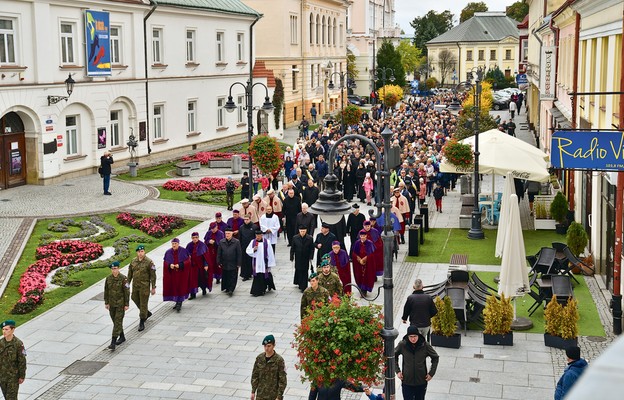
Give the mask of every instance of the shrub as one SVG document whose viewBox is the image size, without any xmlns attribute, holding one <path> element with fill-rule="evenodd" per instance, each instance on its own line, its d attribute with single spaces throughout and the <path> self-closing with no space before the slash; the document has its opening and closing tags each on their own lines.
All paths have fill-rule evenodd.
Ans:
<svg viewBox="0 0 624 400">
<path fill-rule="evenodd" d="M 394 107 L 399 101 L 403 99 L 404 95 L 403 89 L 399 86 L 395 85 L 386 85 L 381 87 L 378 92 L 380 96 L 384 101 L 385 105 L 388 107 Z"/>
<path fill-rule="evenodd" d="M 573 339 L 578 337 L 578 322 L 579 318 L 578 305 L 576 299 L 571 297 L 569 298 L 565 307 L 558 303 L 556 296 L 553 296 L 551 300 L 548 304 L 544 312 L 545 326 L 545 333 L 549 334 L 553 336 L 558 336 L 565 340 Z"/>
<path fill-rule="evenodd" d="M 513 319 L 513 308 L 509 298 L 501 294 L 500 299 L 493 295 L 489 295 L 483 312 L 484 324 L 484 334 L 497 335 L 504 335 L 511 332 L 511 326 Z"/>
<path fill-rule="evenodd" d="M 457 319 L 450 297 L 446 296 L 443 300 L 438 295 L 434 301 L 437 310 L 437 314 L 431 320 L 432 333 L 438 335 L 449 337 L 455 334 L 457 323 Z"/>
<path fill-rule="evenodd" d="M 568 204 L 565 196 L 562 192 L 558 192 L 550 205 L 550 215 L 560 224 L 565 224 L 568 211 Z"/>
<path fill-rule="evenodd" d="M 588 243 L 588 236 L 582 224 L 576 222 L 572 222 L 569 227 L 567 233 L 566 239 L 567 241 L 567 245 L 573 254 L 578 257 L 584 250 Z"/>
<path fill-rule="evenodd" d="M 350 104 L 345 107 L 341 113 L 342 116 L 344 116 L 344 123 L 347 125 L 354 125 L 359 123 L 362 113 L 362 109 L 361 111 L 360 107 Z"/>
<path fill-rule="evenodd" d="M 268 174 L 280 169 L 283 165 L 283 161 L 281 157 L 281 150 L 276 139 L 265 135 L 260 135 L 254 137 L 249 148 L 249 154 L 252 156 L 254 163 L 262 173 Z"/>
</svg>

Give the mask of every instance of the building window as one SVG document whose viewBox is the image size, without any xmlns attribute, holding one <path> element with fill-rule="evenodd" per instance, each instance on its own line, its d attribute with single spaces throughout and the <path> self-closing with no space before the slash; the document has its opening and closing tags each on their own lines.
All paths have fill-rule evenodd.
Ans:
<svg viewBox="0 0 624 400">
<path fill-rule="evenodd" d="M 224 33 L 222 32 L 217 32 L 216 35 L 216 61 L 219 62 L 223 62 L 224 60 L 224 42 L 223 44 L 224 37 Z"/>
<path fill-rule="evenodd" d="M 292 89 L 293 91 L 297 90 L 297 71 L 298 73 L 297 67 L 296 65 L 292 65 L 291 70 L 291 79 Z"/>
<path fill-rule="evenodd" d="M 313 40 L 314 36 L 314 18 L 313 14 L 310 14 L 309 29 L 309 43 L 312 44 L 315 42 Z"/>
<path fill-rule="evenodd" d="M 322 74 L 321 64 L 317 64 L 316 79 L 316 87 L 320 86 L 320 80 L 321 72 Z"/>
<path fill-rule="evenodd" d="M 466 54 L 467 60 L 468 61 L 473 61 L 473 51 L 471 50 L 467 50 Z"/>
<path fill-rule="evenodd" d="M 484 50 L 478 50 L 478 60 L 481 61 L 485 60 L 484 55 Z"/>
<path fill-rule="evenodd" d="M 321 32 L 321 42 L 323 45 L 326 44 L 326 21 L 325 16 L 322 17 Z"/>
<path fill-rule="evenodd" d="M 117 147 L 121 146 L 122 142 L 121 133 L 121 111 L 117 110 L 110 112 L 110 127 L 111 147 Z"/>
<path fill-rule="evenodd" d="M 226 102 L 226 101 L 225 97 L 221 97 L 217 99 L 217 126 L 218 128 L 225 127 L 225 111 L 224 106 Z"/>
<path fill-rule="evenodd" d="M 240 62 L 244 62 L 245 59 L 244 54 L 244 34 L 242 33 L 237 33 L 237 61 Z"/>
<path fill-rule="evenodd" d="M 122 60 L 121 55 L 122 55 L 121 48 L 121 42 L 122 44 L 121 35 L 121 27 L 117 26 L 110 26 L 110 44 L 111 64 L 118 65 L 122 64 Z"/>
<path fill-rule="evenodd" d="M 315 70 L 315 66 L 313 63 L 310 67 L 310 73 L 311 71 L 310 80 L 310 87 L 313 88 L 314 88 Z"/>
<path fill-rule="evenodd" d="M 61 63 L 64 64 L 74 64 L 75 56 L 74 51 L 75 53 L 74 42 L 75 44 L 74 35 L 75 29 L 74 24 L 70 23 L 61 23 L 61 50 L 62 54 Z"/>
<path fill-rule="evenodd" d="M 293 44 L 298 44 L 298 17 L 295 15 L 290 15 L 290 36 L 291 40 L 290 43 Z"/>
<path fill-rule="evenodd" d="M 14 24 L 13 20 L 7 19 L 0 19 L 0 64 L 12 64 L 16 63 L 15 58 L 15 33 Z"/>
<path fill-rule="evenodd" d="M 197 107 L 197 102 L 195 101 L 188 101 L 187 106 L 187 132 L 189 133 L 196 132 L 197 130 L 197 117 L 196 113 Z"/>
<path fill-rule="evenodd" d="M 319 15 L 316 15 L 316 22 L 315 27 L 316 25 L 315 34 L 315 44 L 317 44 L 317 46 L 320 42 L 320 33 L 319 29 L 321 28 L 320 17 Z"/>
<path fill-rule="evenodd" d="M 511 60 L 512 58 L 512 50 L 508 49 L 506 49 L 505 52 L 505 59 L 507 60 Z"/>
<path fill-rule="evenodd" d="M 162 29 L 153 29 L 152 38 L 153 64 L 162 64 L 163 56 L 163 46 L 162 39 L 163 33 Z"/>
<path fill-rule="evenodd" d="M 196 61 L 195 48 L 196 44 L 195 43 L 195 38 L 196 34 L 195 30 L 187 30 L 186 33 L 186 62 L 189 63 L 193 63 Z"/>
<path fill-rule="evenodd" d="M 65 121 L 65 134 L 67 154 L 68 156 L 77 155 L 79 154 L 78 148 L 79 148 L 79 115 L 73 115 L 71 116 L 66 116 Z"/>
<path fill-rule="evenodd" d="M 342 24 L 341 23 L 339 28 L 340 32 L 340 45 L 341 47 L 344 46 L 345 41 L 344 34 L 344 29 Z"/>
<path fill-rule="evenodd" d="M 237 98 L 237 107 L 238 105 L 237 112 L 237 123 L 243 123 L 244 119 L 244 102 L 245 98 L 244 95 L 239 95 Z"/>
<path fill-rule="evenodd" d="M 163 119 L 164 119 L 164 105 L 155 105 L 153 109 L 153 125 L 152 129 L 154 136 L 154 140 L 163 139 L 164 135 L 163 127 L 164 127 Z"/>
<path fill-rule="evenodd" d="M 332 27 L 332 43 L 334 47 L 336 44 L 336 28 L 337 30 L 336 24 L 336 20 L 334 17 Z"/>
<path fill-rule="evenodd" d="M 496 60 L 496 50 L 490 50 L 490 60 Z"/>
<path fill-rule="evenodd" d="M 327 44 L 330 45 L 332 44 L 332 23 L 331 18 L 328 17 L 327 22 Z"/>
</svg>

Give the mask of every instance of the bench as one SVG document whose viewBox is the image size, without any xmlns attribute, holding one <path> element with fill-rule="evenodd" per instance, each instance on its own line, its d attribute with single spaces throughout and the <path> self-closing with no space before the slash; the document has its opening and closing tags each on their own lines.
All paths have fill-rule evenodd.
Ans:
<svg viewBox="0 0 624 400">
<path fill-rule="evenodd" d="M 449 270 L 462 270 L 466 271 L 467 269 L 468 259 L 468 255 L 466 254 L 452 254 L 450 259 L 449 266 Z"/>
<path fill-rule="evenodd" d="M 176 164 L 176 175 L 181 176 L 190 176 L 190 171 L 192 170 L 196 170 L 200 169 L 201 165 L 199 161 L 195 160 L 190 160 L 192 161 L 186 161 L 180 162 Z"/>
</svg>

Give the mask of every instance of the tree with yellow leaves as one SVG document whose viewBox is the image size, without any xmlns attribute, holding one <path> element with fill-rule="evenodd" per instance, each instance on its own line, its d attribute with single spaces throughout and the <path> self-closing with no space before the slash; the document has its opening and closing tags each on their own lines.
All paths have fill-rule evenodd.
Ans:
<svg viewBox="0 0 624 400">
<path fill-rule="evenodd" d="M 395 85 L 386 85 L 381 87 L 378 91 L 380 97 L 384 102 L 387 107 L 394 107 L 397 103 L 403 99 L 404 95 L 403 89 L 399 86 Z"/>
</svg>

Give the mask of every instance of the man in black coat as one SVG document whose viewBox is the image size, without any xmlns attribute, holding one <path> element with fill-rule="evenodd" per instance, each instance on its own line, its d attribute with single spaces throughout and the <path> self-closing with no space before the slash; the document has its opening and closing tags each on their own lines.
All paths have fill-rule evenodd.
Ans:
<svg viewBox="0 0 624 400">
<path fill-rule="evenodd" d="M 222 291 L 231 296 L 236 288 L 238 271 L 242 263 L 242 250 L 239 241 L 233 237 L 233 229 L 229 227 L 225 229 L 225 238 L 219 242 L 217 250 L 217 264 L 221 267 L 223 272 L 221 286 L 222 284 Z"/>
<path fill-rule="evenodd" d="M 239 237 L 241 245 L 241 250 L 242 248 L 246 249 L 251 241 L 255 238 L 255 232 L 258 228 L 251 220 L 250 215 L 245 215 L 243 219 L 245 223 L 239 227 Z M 240 275 L 243 281 L 246 281 L 252 278 L 252 259 L 246 252 L 242 252 L 242 261 Z"/>
<path fill-rule="evenodd" d="M 286 227 L 286 234 L 288 241 L 288 246 L 291 246 L 293 237 L 296 233 L 297 226 L 296 219 L 297 221 L 297 216 L 302 210 L 301 198 L 295 195 L 294 189 L 290 189 L 288 192 L 288 196 L 284 199 L 283 204 L 282 211 L 284 219 L 285 220 L 283 225 Z"/>
<path fill-rule="evenodd" d="M 414 291 L 408 298 L 405 304 L 402 319 L 403 323 L 407 323 L 408 316 L 410 321 L 410 326 L 415 326 L 423 337 L 428 338 L 431 326 L 431 318 L 437 314 L 437 309 L 431 297 L 423 292 L 423 284 L 421 279 L 416 279 L 414 285 L 413 284 Z"/>
<path fill-rule="evenodd" d="M 358 240 L 360 230 L 362 230 L 365 219 L 365 216 L 359 212 L 359 206 L 357 203 L 352 206 L 355 210 L 348 216 L 347 223 L 347 232 L 350 236 L 351 241 L 349 246 L 352 247 L 354 243 Z"/>
<path fill-rule="evenodd" d="M 299 226 L 303 225 L 306 229 L 309 235 L 313 235 L 317 225 L 317 218 L 315 214 L 308 212 L 308 203 L 302 203 L 301 208 L 301 212 L 297 214 L 296 221 L 296 225 Z"/>
<path fill-rule="evenodd" d="M 312 179 L 308 179 L 308 184 L 304 189 L 302 195 L 304 203 L 308 204 L 308 206 L 312 206 L 318 199 L 320 191 L 318 187 L 317 187 Z"/>
<path fill-rule="evenodd" d="M 314 242 L 315 247 L 317 250 L 316 267 L 320 266 L 321 260 L 324 255 L 332 251 L 332 242 L 337 240 L 336 236 L 330 232 L 330 225 L 326 223 L 322 223 L 321 232 L 317 234 Z"/>
<path fill-rule="evenodd" d="M 302 292 L 307 288 L 308 282 L 308 267 L 310 266 L 311 270 L 310 262 L 313 258 L 314 254 L 314 245 L 312 236 L 308 235 L 306 227 L 303 225 L 299 225 L 299 234 L 293 237 L 291 244 L 292 244 L 290 251 L 290 260 L 295 262 L 295 271 L 293 284 L 297 285 Z"/>
<path fill-rule="evenodd" d="M 103 189 L 104 195 L 111 195 L 111 192 L 109 191 L 111 172 L 112 174 L 112 167 L 111 167 L 114 162 L 113 158 L 110 152 L 107 150 L 101 158 L 101 164 L 99 172 L 103 180 Z"/>
</svg>

